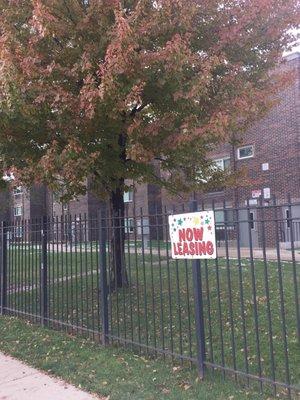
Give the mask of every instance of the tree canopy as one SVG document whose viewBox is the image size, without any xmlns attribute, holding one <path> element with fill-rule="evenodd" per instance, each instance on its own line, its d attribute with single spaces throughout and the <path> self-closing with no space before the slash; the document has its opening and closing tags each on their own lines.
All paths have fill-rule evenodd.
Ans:
<svg viewBox="0 0 300 400">
<path fill-rule="evenodd" d="M 228 140 L 237 132 L 242 132 L 269 108 L 271 99 L 282 83 L 282 77 L 270 73 L 278 63 L 293 38 L 290 32 L 299 20 L 299 9 L 297 0 L 43 0 L 0 0 L 0 152 L 2 172 L 12 171 L 25 183 L 36 181 L 45 182 L 55 190 L 62 190 L 70 196 L 86 192 L 86 177 L 90 177 L 105 195 L 124 185 L 124 179 L 159 183 L 170 188 L 201 187 L 207 184 L 207 178 L 217 174 L 207 154 L 219 143 Z M 161 174 L 157 175 L 152 163 L 154 159 L 160 164 Z"/>
</svg>

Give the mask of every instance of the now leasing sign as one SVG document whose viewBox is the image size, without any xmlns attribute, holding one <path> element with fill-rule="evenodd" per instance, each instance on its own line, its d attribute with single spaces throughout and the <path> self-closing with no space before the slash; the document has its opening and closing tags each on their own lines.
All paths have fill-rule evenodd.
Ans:
<svg viewBox="0 0 300 400">
<path fill-rule="evenodd" d="M 217 257 L 216 252 L 215 221 L 213 211 L 208 211 L 206 212 L 200 212 L 175 215 L 169 216 L 169 225 L 172 250 L 172 258 L 177 259 L 214 259 Z"/>
</svg>

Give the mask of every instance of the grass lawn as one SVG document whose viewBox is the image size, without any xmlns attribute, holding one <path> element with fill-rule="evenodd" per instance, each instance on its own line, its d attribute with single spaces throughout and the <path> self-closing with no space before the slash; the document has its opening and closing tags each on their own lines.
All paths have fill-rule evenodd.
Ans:
<svg viewBox="0 0 300 400">
<path fill-rule="evenodd" d="M 25 321 L 9 317 L 0 317 L 0 351 L 20 359 L 35 367 L 65 380 L 85 390 L 104 396 L 110 396 L 109 400 L 154 400 L 158 399 L 181 400 L 185 399 L 218 400 L 246 400 L 267 399 L 264 395 L 256 394 L 250 390 L 237 388 L 231 381 L 225 381 L 217 375 L 212 376 L 208 375 L 204 382 L 198 382 L 195 370 L 169 364 L 159 359 L 154 361 L 144 357 L 139 357 L 122 349 L 114 347 L 104 348 L 87 339 L 76 338 L 59 332 L 32 325 Z"/>
<path fill-rule="evenodd" d="M 98 247 L 93 243 L 80 243 L 72 247 L 72 251 L 70 251 L 70 245 L 60 244 L 55 244 L 48 249 L 48 265 L 51 272 L 51 276 L 56 279 L 76 274 L 85 273 L 92 270 L 96 270 L 99 263 Z M 18 246 L 12 246 L 8 249 L 7 258 L 10 266 L 8 280 L 9 285 L 13 288 L 17 288 L 24 284 L 29 285 L 33 285 L 39 282 L 40 276 L 41 250 L 41 246 L 32 246 L 28 244 L 21 244 Z M 138 263 L 142 263 L 142 254 L 134 254 L 134 250 L 130 248 L 133 253 L 132 257 L 136 257 Z M 147 263 L 151 260 L 150 254 L 145 254 L 144 258 Z M 151 258 L 155 261 L 158 261 L 158 255 Z M 164 261 L 166 258 L 163 254 L 160 258 Z"/>
<path fill-rule="evenodd" d="M 276 262 L 270 261 L 266 264 L 256 259 L 253 265 L 249 260 L 243 259 L 240 265 L 234 260 L 219 259 L 217 263 L 211 261 L 202 263 L 205 330 L 208 361 L 255 375 L 260 375 L 281 382 L 287 382 L 287 375 L 292 385 L 300 385 L 300 353 L 297 338 L 294 275 L 292 263 L 282 262 L 280 271 Z M 145 254 L 144 259 L 141 254 L 127 253 L 127 270 L 130 283 L 129 287 L 112 293 L 109 297 L 110 332 L 112 337 L 121 338 L 129 343 L 134 342 L 193 358 L 196 356 L 196 345 L 192 267 L 190 262 L 167 260 L 165 256 L 160 263 L 157 254 Z M 60 250 L 49 254 L 48 259 L 49 278 L 48 282 L 49 308 L 50 319 L 88 329 L 97 333 L 101 330 L 98 264 L 98 253 L 82 246 L 82 254 Z M 27 250 L 20 253 L 11 249 L 10 260 L 9 285 L 12 291 L 9 297 L 9 307 L 28 314 L 40 314 L 39 261 L 38 250 Z M 287 345 L 288 369 L 286 368 L 285 339 Z M 280 316 L 284 308 L 285 322 Z M 282 282 L 283 294 L 280 289 L 280 278 Z M 26 290 L 16 291 L 25 286 Z M 273 363 L 275 373 L 271 372 Z M 255 307 L 258 311 L 255 319 Z M 135 346 L 135 350 L 142 350 Z"/>
</svg>

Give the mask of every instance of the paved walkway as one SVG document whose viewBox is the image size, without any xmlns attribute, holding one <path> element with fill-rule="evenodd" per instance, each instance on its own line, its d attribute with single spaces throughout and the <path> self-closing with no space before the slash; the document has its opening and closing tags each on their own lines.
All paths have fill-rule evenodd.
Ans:
<svg viewBox="0 0 300 400">
<path fill-rule="evenodd" d="M 293 255 L 292 251 L 282 247 L 280 247 L 280 259 L 283 261 L 292 262 L 294 257 L 296 262 L 300 262 L 300 249 L 296 248 Z M 167 257 L 167 251 L 163 247 L 159 250 L 153 246 L 150 253 L 150 248 L 145 245 L 144 249 L 144 254 L 161 255 L 162 256 Z M 266 248 L 266 255 L 268 260 L 271 261 L 277 260 L 277 248 Z M 260 248 L 253 248 L 253 253 L 252 255 L 254 259 L 263 259 L 263 250 Z M 228 251 L 229 255 L 229 258 L 238 258 L 237 246 L 233 247 L 229 247 Z M 250 258 L 250 249 L 245 247 L 240 247 L 241 258 Z M 62 250 L 58 248 L 58 252 L 62 251 L 69 253 L 76 253 L 76 247 L 68 245 Z M 222 244 L 218 249 L 218 257 L 226 257 L 226 252 L 225 245 Z M 143 252 L 143 248 L 137 248 L 137 250 L 133 247 L 129 249 L 131 254 L 136 254 L 141 255 Z M 53 243 L 50 250 L 57 253 L 57 247 Z M 88 252 L 97 252 L 99 249 L 94 248 L 92 249 L 88 249 Z M 128 253 L 128 249 L 126 248 L 124 253 Z M 171 253 L 169 249 L 169 257 Z"/>
<path fill-rule="evenodd" d="M 0 353 L 0 400 L 93 400 L 100 399 L 99 397 L 88 394 L 60 380 L 51 377 L 37 370 L 30 367 L 19 361 Z"/>
<path fill-rule="evenodd" d="M 281 261 L 292 262 L 293 260 L 293 255 L 292 251 L 284 249 L 280 249 L 280 257 Z M 268 261 L 277 261 L 278 257 L 277 251 L 276 249 L 272 249 L 266 248 L 266 257 Z M 254 248 L 252 252 L 253 259 L 257 259 L 261 260 L 264 257 L 262 249 L 258 249 Z M 240 248 L 240 254 L 241 258 L 250 258 L 250 250 L 247 248 Z M 236 248 L 229 248 L 228 250 L 229 258 L 238 258 L 238 253 Z M 223 247 L 218 247 L 217 252 L 219 257 L 226 257 L 226 249 Z M 300 254 L 298 249 L 294 253 L 294 257 L 296 262 L 300 262 Z"/>
</svg>

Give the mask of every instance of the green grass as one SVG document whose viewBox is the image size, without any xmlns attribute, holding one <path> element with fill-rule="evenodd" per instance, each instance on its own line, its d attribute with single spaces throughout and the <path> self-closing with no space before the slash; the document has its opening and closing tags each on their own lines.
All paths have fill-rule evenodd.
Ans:
<svg viewBox="0 0 300 400">
<path fill-rule="evenodd" d="M 194 302 L 191 264 L 170 262 L 169 268 L 166 264 L 152 268 L 148 267 L 145 272 L 141 267 L 131 275 L 135 286 L 113 295 L 111 299 L 113 317 L 111 323 L 113 333 L 117 336 L 130 338 L 130 333 L 133 329 L 133 340 L 163 348 L 164 341 L 164 348 L 187 356 L 196 354 L 196 342 L 194 324 Z M 243 321 L 241 314 L 240 300 L 239 271 L 236 261 L 230 261 L 228 266 L 224 260 L 220 260 L 218 268 L 212 263 L 203 264 L 203 279 L 204 311 L 208 356 L 208 360 L 222 365 L 222 339 L 225 365 L 232 368 L 234 364 L 233 347 L 235 351 L 236 369 L 246 371 L 244 346 Z M 254 268 L 255 278 L 252 282 L 251 265 L 247 260 L 243 260 L 242 274 L 245 320 L 245 333 L 247 344 L 247 359 L 249 373 L 258 375 L 258 348 L 255 327 L 253 294 L 253 285 L 255 281 L 258 318 L 258 330 L 261 371 L 262 376 L 271 378 L 270 340 L 267 308 L 268 304 L 265 293 L 264 264 L 256 260 Z M 291 383 L 300 385 L 300 355 L 296 332 L 295 303 L 292 264 L 283 264 L 282 277 L 284 292 L 285 324 L 287 335 L 290 379 Z M 284 382 L 286 377 L 280 298 L 277 265 L 271 261 L 268 265 L 268 277 L 272 333 L 271 338 L 274 350 L 275 379 Z M 228 273 L 230 273 L 231 289 L 228 284 Z M 232 320 L 230 313 L 230 307 L 232 307 Z M 190 311 L 191 327 L 188 317 Z M 220 329 L 220 321 L 222 328 L 222 338 Z M 162 297 L 159 295 L 162 288 Z M 217 284 L 219 280 L 219 291 Z"/>
<path fill-rule="evenodd" d="M 266 265 L 261 261 L 256 260 L 253 269 L 249 260 L 243 260 L 240 270 L 236 260 L 229 260 L 228 265 L 224 259 L 219 259 L 218 266 L 213 262 L 202 263 L 203 292 L 207 358 L 217 364 L 233 368 L 235 352 L 236 369 L 258 375 L 259 371 L 258 349 L 260 353 L 261 376 L 272 379 L 270 345 L 272 341 L 275 367 L 275 379 L 280 382 L 286 381 L 283 327 L 281 308 L 278 265 L 274 262 L 270 262 Z M 109 297 L 111 334 L 120 338 L 191 357 L 196 356 L 196 346 L 192 268 L 190 262 L 180 262 L 170 261 L 169 265 L 164 258 L 159 265 L 157 255 L 152 256 L 147 254 L 144 263 L 141 255 L 127 254 L 127 269 L 130 281 L 129 287 L 114 293 Z M 86 252 L 80 260 L 79 255 L 64 253 L 54 253 L 49 256 L 49 286 L 50 318 L 65 323 L 89 329 L 97 332 L 101 330 L 100 309 L 97 266 L 97 252 Z M 289 364 L 290 382 L 294 385 L 300 385 L 300 355 L 296 332 L 296 314 L 294 293 L 293 268 L 292 263 L 282 262 L 282 279 Z M 39 288 L 20 293 L 12 293 L 9 298 L 11 307 L 24 312 L 40 315 L 40 293 Z M 258 314 L 257 333 L 255 324 L 253 290 L 254 284 L 256 289 L 256 302 Z M 69 275 L 70 280 L 57 282 L 55 278 Z M 244 320 L 241 315 L 241 294 L 244 299 Z M 266 271 L 269 291 L 269 303 L 266 294 Z M 244 340 L 247 344 L 247 354 L 244 350 Z M 268 334 L 271 323 L 272 335 Z M 268 316 L 268 306 L 270 310 L 270 320 Z M 37 272 L 35 282 L 39 280 Z M 242 294 L 241 291 L 240 278 L 242 282 Z"/>
<path fill-rule="evenodd" d="M 267 396 L 255 393 L 249 389 L 238 388 L 230 381 L 225 381 L 217 374 L 207 376 L 205 381 L 199 382 L 195 371 L 158 360 L 154 360 L 144 357 L 139 357 L 122 349 L 114 347 L 104 348 L 89 340 L 77 338 L 62 333 L 36 326 L 22 320 L 6 317 L 0 317 L 0 351 L 9 354 L 26 362 L 32 366 L 45 371 L 49 374 L 59 377 L 83 389 L 97 394 L 101 396 L 110 396 L 109 400 L 154 400 L 158 399 L 179 400 L 193 400 L 197 399 L 206 400 L 265 400 Z"/>
<path fill-rule="evenodd" d="M 49 269 L 53 278 L 58 279 L 67 276 L 80 274 L 81 270 L 85 273 L 96 269 L 99 262 L 98 247 L 96 248 L 94 244 L 85 245 L 80 243 L 75 247 L 74 245 L 71 252 L 69 245 L 54 245 L 48 252 L 47 260 Z M 14 246 L 9 248 L 7 256 L 10 267 L 8 280 L 11 288 L 20 288 L 22 284 L 31 285 L 37 284 L 40 278 L 41 248 L 24 244 L 19 246 Z M 131 259 L 135 258 L 135 262 L 142 263 L 144 258 L 140 254 L 135 255 L 131 247 Z M 149 262 L 151 258 L 150 254 L 144 254 L 145 262 Z M 152 259 L 154 262 L 158 261 L 158 256 L 153 254 Z M 165 255 L 160 255 L 162 260 L 166 259 Z"/>
</svg>

